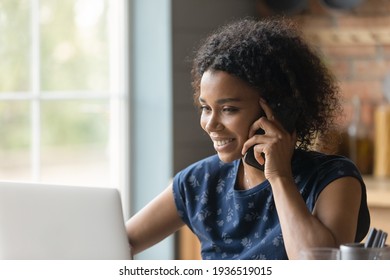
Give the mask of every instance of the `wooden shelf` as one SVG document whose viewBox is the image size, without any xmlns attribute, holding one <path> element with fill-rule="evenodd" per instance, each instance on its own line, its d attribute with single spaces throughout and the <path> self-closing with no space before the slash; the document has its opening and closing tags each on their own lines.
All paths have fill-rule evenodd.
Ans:
<svg viewBox="0 0 390 280">
<path fill-rule="evenodd" d="M 390 43 L 390 28 L 344 28 L 345 29 L 337 28 L 307 28 L 303 30 L 304 37 L 309 41 L 315 44 L 324 45 L 350 46 L 363 45 L 381 45 Z"/>
<path fill-rule="evenodd" d="M 370 210 L 371 222 L 371 227 L 375 227 L 390 233 L 390 178 L 383 178 L 372 176 L 364 176 L 363 178 L 366 184 L 367 190 L 367 198 L 368 206 Z"/>
<path fill-rule="evenodd" d="M 364 176 L 363 179 L 366 185 L 367 189 L 367 197 L 368 205 L 371 207 L 379 207 L 390 208 L 390 178 L 382 178 L 371 176 Z"/>
</svg>

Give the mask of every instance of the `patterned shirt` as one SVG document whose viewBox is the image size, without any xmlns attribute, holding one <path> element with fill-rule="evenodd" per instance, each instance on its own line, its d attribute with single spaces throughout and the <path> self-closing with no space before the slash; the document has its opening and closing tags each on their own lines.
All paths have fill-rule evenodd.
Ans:
<svg viewBox="0 0 390 280">
<path fill-rule="evenodd" d="M 235 187 L 237 183 L 237 176 L 240 160 L 227 163 L 221 162 L 216 154 L 189 166 L 174 177 L 173 190 L 176 207 L 181 218 L 197 236 L 201 243 L 201 253 L 203 259 L 287 259 L 283 238 L 270 184 L 267 180 L 249 190 L 240 190 Z M 362 195 L 355 241 L 359 242 L 364 238 L 369 228 L 370 220 L 366 199 L 366 187 L 357 168 L 349 159 L 339 156 L 322 154 L 317 152 L 295 150 L 292 161 L 292 169 L 295 182 L 309 210 L 313 211 L 316 200 L 323 189 L 334 180 L 343 177 L 349 176 L 357 178 L 361 182 Z"/>
</svg>

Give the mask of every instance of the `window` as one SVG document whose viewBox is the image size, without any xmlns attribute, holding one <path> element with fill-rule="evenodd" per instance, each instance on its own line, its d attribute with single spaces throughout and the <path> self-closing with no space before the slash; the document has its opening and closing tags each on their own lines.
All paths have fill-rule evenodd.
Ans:
<svg viewBox="0 0 390 280">
<path fill-rule="evenodd" d="M 0 180 L 25 181 L 37 181 L 60 184 L 115 187 L 127 193 L 128 153 L 128 98 L 127 71 L 128 67 L 126 29 L 127 0 L 1 0 L 0 8 Z"/>
</svg>

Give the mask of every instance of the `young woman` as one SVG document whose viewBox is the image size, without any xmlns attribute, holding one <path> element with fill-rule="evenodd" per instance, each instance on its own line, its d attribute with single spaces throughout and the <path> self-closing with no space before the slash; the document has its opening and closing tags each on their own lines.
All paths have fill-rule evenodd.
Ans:
<svg viewBox="0 0 390 280">
<path fill-rule="evenodd" d="M 201 243 L 202 259 L 297 259 L 301 250 L 311 247 L 337 247 L 342 243 L 362 241 L 368 231 L 370 220 L 366 200 L 366 189 L 360 173 L 352 162 L 346 158 L 321 153 L 312 150 L 314 140 L 325 136 L 333 127 L 335 114 L 339 114 L 338 91 L 332 76 L 315 53 L 301 38 L 291 23 L 280 20 L 269 20 L 259 21 L 246 19 L 226 25 L 209 36 L 196 53 L 192 70 L 195 101 L 201 110 L 200 125 L 210 137 L 217 154 L 193 164 L 177 174 L 170 186 L 125 224 L 134 254 L 144 250 L 176 231 L 185 224 L 197 235 Z"/>
</svg>

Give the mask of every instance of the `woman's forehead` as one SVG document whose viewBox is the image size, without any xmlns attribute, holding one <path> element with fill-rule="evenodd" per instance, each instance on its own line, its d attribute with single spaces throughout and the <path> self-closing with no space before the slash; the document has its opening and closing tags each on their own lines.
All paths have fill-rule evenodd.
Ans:
<svg viewBox="0 0 390 280">
<path fill-rule="evenodd" d="M 222 71 L 206 71 L 203 75 L 201 80 L 200 89 L 200 94 L 199 99 L 204 100 L 210 97 L 215 97 L 222 100 L 220 102 L 226 101 L 227 100 L 231 102 L 238 102 L 250 98 L 250 99 L 259 97 L 258 91 L 239 78 Z"/>
</svg>

